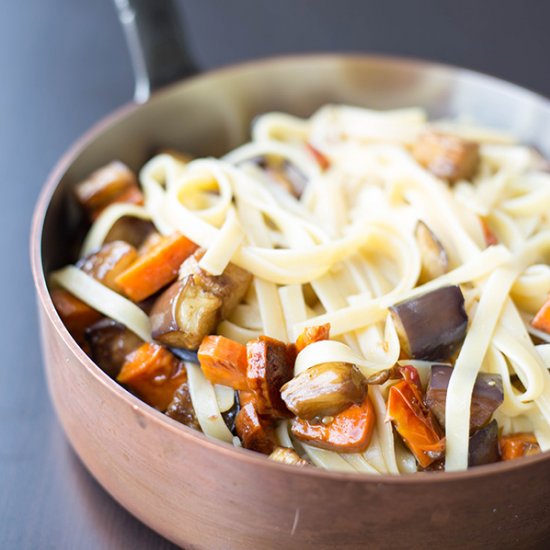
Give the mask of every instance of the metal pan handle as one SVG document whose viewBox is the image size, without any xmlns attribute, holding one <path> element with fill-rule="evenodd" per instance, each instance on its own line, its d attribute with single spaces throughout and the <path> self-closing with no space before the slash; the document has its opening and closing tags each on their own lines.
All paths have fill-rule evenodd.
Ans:
<svg viewBox="0 0 550 550">
<path fill-rule="evenodd" d="M 154 89 L 199 72 L 190 56 L 186 43 L 175 0 L 114 0 L 125 35 L 131 58 L 135 79 L 134 100 L 139 103 L 146 102 Z"/>
</svg>

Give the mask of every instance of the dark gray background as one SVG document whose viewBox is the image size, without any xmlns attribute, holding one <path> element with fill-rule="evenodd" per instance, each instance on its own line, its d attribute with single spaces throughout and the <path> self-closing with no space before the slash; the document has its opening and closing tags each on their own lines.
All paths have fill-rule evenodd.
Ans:
<svg viewBox="0 0 550 550">
<path fill-rule="evenodd" d="M 42 371 L 27 246 L 30 217 L 37 194 L 49 170 L 73 140 L 99 118 L 131 98 L 133 85 L 128 56 L 111 0 L 0 0 L 0 221 L 0 285 L 3 309 L 0 324 L 0 549 L 22 549 L 168 548 L 172 546 L 125 513 L 90 477 L 67 446 L 48 400 Z M 370 51 L 422 57 L 461 65 L 498 75 L 550 95 L 550 2 L 489 0 L 401 0 L 369 1 L 339 0 L 189 0 L 179 4 L 184 7 L 191 46 L 200 65 L 205 69 L 240 60 L 279 53 L 310 51 Z"/>
</svg>

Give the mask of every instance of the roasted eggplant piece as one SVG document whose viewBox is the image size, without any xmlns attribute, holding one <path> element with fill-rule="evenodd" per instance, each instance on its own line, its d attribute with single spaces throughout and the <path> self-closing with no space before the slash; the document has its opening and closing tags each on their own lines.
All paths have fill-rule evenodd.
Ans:
<svg viewBox="0 0 550 550">
<path fill-rule="evenodd" d="M 305 466 L 309 465 L 309 462 L 298 455 L 294 449 L 283 447 L 278 446 L 269 456 L 270 459 L 279 462 L 286 464 L 300 466 Z"/>
<path fill-rule="evenodd" d="M 424 222 L 418 221 L 415 231 L 415 237 L 419 249 L 421 260 L 421 270 L 418 281 L 420 285 L 441 276 L 448 271 L 449 261 L 445 248 Z"/>
<path fill-rule="evenodd" d="M 307 182 L 305 176 L 291 163 L 287 160 L 279 156 L 273 155 L 264 155 L 256 159 L 256 163 L 269 175 L 272 180 L 296 198 L 300 197 L 304 190 Z"/>
<path fill-rule="evenodd" d="M 483 428 L 477 431 L 469 438 L 468 467 L 476 466 L 498 462 L 500 459 L 498 440 L 498 425 L 495 419 Z"/>
<path fill-rule="evenodd" d="M 409 358 L 438 361 L 445 361 L 452 357 L 462 344 L 466 335 L 468 319 L 464 306 L 464 298 L 459 286 L 446 286 L 402 302 L 389 308 L 393 318 L 399 338 L 402 350 Z"/>
<path fill-rule="evenodd" d="M 499 443 L 501 455 L 503 461 L 511 460 L 527 456 L 539 454 L 541 450 L 534 433 L 516 433 L 500 437 Z"/>
<path fill-rule="evenodd" d="M 376 421 L 376 414 L 372 402 L 367 394 L 362 403 L 352 405 L 334 416 L 313 421 L 295 418 L 291 421 L 291 433 L 298 439 L 316 447 L 342 453 L 364 452 L 369 446 Z"/>
<path fill-rule="evenodd" d="M 198 262 L 205 251 L 199 251 L 182 263 L 180 271 L 180 278 L 159 297 L 151 312 L 152 330 L 154 339 L 171 346 L 189 349 L 197 349 L 205 336 L 212 333 L 220 322 L 227 317 L 246 294 L 252 277 L 250 273 L 230 263 L 221 276 L 210 275 L 199 267 Z"/>
<path fill-rule="evenodd" d="M 88 214 L 92 221 L 107 206 L 114 202 L 123 202 L 140 203 L 144 200 L 137 183 L 136 175 L 124 164 L 118 161 L 114 161 L 95 171 L 86 179 L 75 186 L 75 195 L 79 203 Z"/>
<path fill-rule="evenodd" d="M 329 416 L 334 416 L 355 403 L 361 403 L 364 399 L 367 392 L 366 379 L 356 366 L 350 363 L 338 362 L 330 362 L 313 366 L 297 375 L 281 387 L 281 397 L 290 411 L 300 418 L 309 420 Z"/>
<path fill-rule="evenodd" d="M 226 411 L 222 412 L 222 417 L 226 425 L 229 430 L 233 435 L 237 435 L 236 430 L 236 420 L 237 416 L 240 411 L 241 407 L 239 400 L 239 393 L 237 390 L 235 393 L 235 399 L 232 407 Z"/>
<path fill-rule="evenodd" d="M 479 373 L 474 386 L 471 400 L 470 417 L 470 433 L 473 433 L 487 425 L 496 409 L 502 404 L 504 397 L 502 379 L 500 375 L 496 374 Z M 425 400 L 426 404 L 434 414 L 441 426 L 445 426 L 445 411 L 447 390 L 453 367 L 442 365 L 432 365 Z"/>
<path fill-rule="evenodd" d="M 195 413 L 190 395 L 187 378 L 176 390 L 171 401 L 166 410 L 165 414 L 171 418 L 181 423 L 199 431 L 201 431 L 200 425 Z"/>
<path fill-rule="evenodd" d="M 167 409 L 174 397 L 176 391 L 187 379 L 187 373 L 183 364 L 165 348 L 155 343 L 147 342 L 128 355 L 122 368 L 116 380 L 125 385 L 140 397 L 145 402 L 163 412 Z"/>
<path fill-rule="evenodd" d="M 153 224 L 149 221 L 130 216 L 124 216 L 116 221 L 107 234 L 104 240 L 104 244 L 116 241 L 123 241 L 131 245 L 136 248 L 140 247 L 152 233 L 156 233 Z"/>
<path fill-rule="evenodd" d="M 273 423 L 268 419 L 260 417 L 252 401 L 241 408 L 236 418 L 235 427 L 237 434 L 241 441 L 244 448 L 250 449 L 268 455 L 272 453 L 276 445 L 276 437 Z"/>
<path fill-rule="evenodd" d="M 265 336 L 261 336 L 247 342 L 247 379 L 249 389 L 254 393 L 256 406 L 260 415 L 268 415 L 275 418 L 282 418 L 292 416 L 281 397 L 280 391 L 282 386 L 291 379 L 293 375 L 296 350 L 294 345 L 289 345 L 275 339 Z"/>
<path fill-rule="evenodd" d="M 453 135 L 433 131 L 421 134 L 413 146 L 413 156 L 419 163 L 437 177 L 451 183 L 461 180 L 471 180 L 477 171 L 480 158 L 478 144 Z"/>
<path fill-rule="evenodd" d="M 85 334 L 85 338 L 89 345 L 90 355 L 94 362 L 107 374 L 113 378 L 117 377 L 126 359 L 126 356 L 139 347 L 143 342 L 140 338 L 122 324 L 110 319 L 105 318 L 95 323 L 86 329 Z"/>
<path fill-rule="evenodd" d="M 55 308 L 64 324 L 70 333 L 77 342 L 82 345 L 85 341 L 84 336 L 86 329 L 102 317 L 101 313 L 92 308 L 69 292 L 60 288 L 54 288 L 51 292 L 51 298 Z"/>
<path fill-rule="evenodd" d="M 91 254 L 77 263 L 77 267 L 103 284 L 113 290 L 118 291 L 119 287 L 115 281 L 119 274 L 128 268 L 137 259 L 137 251 L 133 246 L 123 241 L 115 241 L 103 245 L 97 252 Z"/>
</svg>

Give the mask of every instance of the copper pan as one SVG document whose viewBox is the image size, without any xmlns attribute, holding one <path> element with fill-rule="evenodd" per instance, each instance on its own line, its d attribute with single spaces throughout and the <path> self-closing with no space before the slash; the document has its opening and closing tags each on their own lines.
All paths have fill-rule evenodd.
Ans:
<svg viewBox="0 0 550 550">
<path fill-rule="evenodd" d="M 289 549 L 320 548 L 522 548 L 545 547 L 550 539 L 550 455 L 546 453 L 514 462 L 486 466 L 460 473 L 422 474 L 399 477 L 333 473 L 314 468 L 299 469 L 269 461 L 263 456 L 214 441 L 170 419 L 136 399 L 99 370 L 72 339 L 55 312 L 45 283 L 48 272 L 70 260 L 69 245 L 79 215 L 67 208 L 66 196 L 74 183 L 95 168 L 117 157 L 137 170 L 156 148 L 168 146 L 198 154 L 220 154 L 246 140 L 250 121 L 259 113 L 276 110 L 307 116 L 326 102 L 339 102 L 381 108 L 421 105 L 433 116 L 472 115 L 478 122 L 508 130 L 550 155 L 550 104 L 546 99 L 511 84 L 467 70 L 406 59 L 359 55 L 317 55 L 265 60 L 234 66 L 184 80 L 157 93 L 143 105 L 130 104 L 96 125 L 65 154 L 47 180 L 36 207 L 31 236 L 31 254 L 48 385 L 60 421 L 71 444 L 90 472 L 122 506 L 168 539 L 187 548 Z"/>
</svg>

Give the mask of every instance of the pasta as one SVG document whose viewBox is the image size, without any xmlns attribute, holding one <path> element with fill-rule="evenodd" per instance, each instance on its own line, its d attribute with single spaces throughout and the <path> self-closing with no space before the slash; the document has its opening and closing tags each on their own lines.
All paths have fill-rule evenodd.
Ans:
<svg viewBox="0 0 550 550">
<path fill-rule="evenodd" d="M 533 431 L 541 451 L 550 449 L 550 335 L 530 323 L 550 293 L 550 218 L 550 175 L 542 170 L 537 154 L 508 135 L 492 130 L 447 121 L 431 123 L 420 108 L 381 112 L 349 106 L 328 105 L 306 120 L 276 112 L 257 117 L 252 129 L 252 140 L 219 159 L 209 158 L 182 162 L 168 153 L 155 156 L 141 170 L 139 177 L 144 196 L 143 206 L 118 203 L 109 205 L 92 225 L 81 249 L 83 258 L 101 246 L 113 226 L 124 216 L 150 220 L 162 236 L 178 232 L 206 251 L 197 265 L 212 276 L 221 276 L 231 264 L 251 274 L 253 281 L 243 299 L 217 327 L 215 332 L 242 344 L 261 335 L 293 343 L 305 329 L 329 324 L 331 339 L 312 343 L 297 354 L 294 377 L 317 365 L 336 362 L 356 365 L 366 379 L 386 370 L 412 366 L 424 388 L 434 361 L 405 359 L 399 316 L 399 304 L 451 287 L 461 288 L 467 320 L 463 342 L 449 358 L 452 367 L 444 407 L 444 467 L 448 472 L 468 468 L 472 395 L 479 373 L 502 378 L 503 402 L 493 415 L 504 434 Z M 287 419 L 277 420 L 278 441 L 321 468 L 377 475 L 415 472 L 414 449 L 394 436 L 388 400 L 396 377 L 368 387 L 376 420 L 367 450 L 343 453 L 316 447 L 294 436 Z M 52 282 L 147 340 L 152 340 L 149 318 L 139 307 L 73 266 L 52 274 Z M 480 156 L 474 176 L 443 175 L 419 162 L 414 149 L 421 135 L 436 131 L 474 142 Z M 186 363 L 191 399 L 202 431 L 209 436 L 232 444 L 233 436 L 220 415 L 233 404 L 228 390 L 216 389 L 195 363 Z M 425 223 L 447 257 L 443 273 L 422 282 L 425 257 L 414 231 L 420 221 Z M 287 178 L 286 189 L 258 159 L 277 160 L 281 172 L 291 167 L 294 178 Z"/>
</svg>

